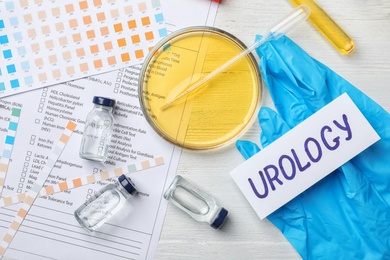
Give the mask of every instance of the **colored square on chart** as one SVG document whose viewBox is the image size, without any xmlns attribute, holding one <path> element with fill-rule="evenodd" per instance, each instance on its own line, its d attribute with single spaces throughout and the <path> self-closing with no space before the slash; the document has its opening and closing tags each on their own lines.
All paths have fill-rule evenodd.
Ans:
<svg viewBox="0 0 390 260">
<path fill-rule="evenodd" d="M 30 69 L 30 66 L 28 61 L 25 61 L 21 62 L 22 71 L 23 69 L 25 71 Z"/>
<path fill-rule="evenodd" d="M 96 37 L 95 32 L 94 30 L 90 30 L 86 32 L 87 36 L 88 39 L 92 39 Z"/>
<path fill-rule="evenodd" d="M 119 47 L 123 47 L 127 45 L 126 42 L 125 38 L 122 38 L 117 40 L 118 46 Z"/>
<path fill-rule="evenodd" d="M 12 58 L 12 52 L 9 48 L 8 50 L 3 50 L 3 55 L 4 59 Z"/>
<path fill-rule="evenodd" d="M 52 74 L 53 78 L 60 78 L 61 76 L 61 71 L 58 69 L 54 70 L 53 69 Z"/>
<path fill-rule="evenodd" d="M 12 116 L 19 117 L 20 117 L 21 109 L 19 108 L 12 108 L 12 114 L 11 112 Z"/>
<path fill-rule="evenodd" d="M 129 29 L 133 29 L 137 28 L 136 20 L 129 20 L 128 23 L 128 27 Z"/>
<path fill-rule="evenodd" d="M 12 17 L 8 20 L 10 21 L 10 25 L 13 26 L 17 26 L 19 23 L 18 18 L 16 17 Z"/>
<path fill-rule="evenodd" d="M 145 39 L 148 40 L 153 40 L 154 39 L 154 35 L 152 31 L 148 32 L 146 32 L 145 35 Z"/>
<path fill-rule="evenodd" d="M 97 13 L 96 16 L 98 21 L 100 22 L 106 20 L 106 17 L 104 12 L 99 12 L 101 13 Z"/>
<path fill-rule="evenodd" d="M 73 182 L 73 186 L 76 188 L 77 187 L 82 186 L 82 182 L 80 178 L 76 178 L 78 179 L 75 179 L 71 182 Z"/>
<path fill-rule="evenodd" d="M 49 187 L 45 187 L 45 193 L 49 195 L 54 193 L 54 189 L 53 186 L 47 186 Z"/>
<path fill-rule="evenodd" d="M 94 5 L 95 7 L 100 6 L 102 5 L 102 1 L 100 0 L 94 0 L 93 3 L 94 1 Z"/>
<path fill-rule="evenodd" d="M 140 12 L 143 12 L 147 10 L 147 6 L 145 2 L 140 2 L 142 3 L 138 3 L 138 8 Z"/>
<path fill-rule="evenodd" d="M 62 15 L 61 14 L 60 8 L 59 7 L 55 7 L 51 9 L 52 16 L 55 17 Z"/>
<path fill-rule="evenodd" d="M 44 82 L 47 80 L 47 76 L 46 73 L 42 72 L 44 73 L 39 73 L 38 75 L 39 81 Z"/>
<path fill-rule="evenodd" d="M 69 4 L 65 6 L 65 9 L 67 13 L 71 13 L 74 12 L 74 8 L 73 4 Z"/>
<path fill-rule="evenodd" d="M 80 48 L 76 49 L 76 51 L 77 57 L 81 57 L 85 56 L 85 52 L 84 48 Z"/>
<path fill-rule="evenodd" d="M 109 42 L 105 42 L 104 44 L 104 48 L 107 52 L 107 50 L 112 50 L 113 48 L 112 42 L 110 40 Z"/>
<path fill-rule="evenodd" d="M 12 235 L 8 233 L 6 233 L 3 238 L 3 241 L 9 244 L 10 244 L 13 238 L 13 235 Z"/>
<path fill-rule="evenodd" d="M 84 10 L 88 8 L 88 2 L 86 1 L 83 1 L 79 2 L 79 4 L 80 10 Z"/>
<path fill-rule="evenodd" d="M 17 214 L 17 215 L 23 219 L 24 219 L 27 214 L 27 211 L 25 210 L 26 209 L 20 208 Z"/>
<path fill-rule="evenodd" d="M 72 28 L 77 28 L 78 26 L 78 24 L 77 19 L 71 19 L 70 21 L 69 19 L 69 23 L 68 21 L 70 28 L 74 29 Z"/>
<path fill-rule="evenodd" d="M 9 1 L 5 3 L 5 6 L 7 11 L 11 11 L 15 9 L 15 7 L 13 1 Z"/>
<path fill-rule="evenodd" d="M 67 134 L 63 133 L 60 137 L 61 138 L 59 140 L 63 143 L 67 143 L 69 140 L 70 136 Z M 56 147 L 59 149 L 56 151 L 55 150 L 55 154 L 59 155 L 61 152 L 61 151 L 60 147 Z M 72 124 L 72 122 L 68 122 L 67 128 L 69 129 L 68 126 L 70 124 Z M 52 162 L 55 163 L 55 162 L 56 161 Z"/>
<path fill-rule="evenodd" d="M 2 76 L 2 72 L 0 67 L 0 76 Z"/>
<path fill-rule="evenodd" d="M 81 40 L 81 34 L 79 33 L 75 33 L 77 34 L 73 34 L 72 37 L 73 40 L 76 44 L 76 42 L 80 42 Z"/>
<path fill-rule="evenodd" d="M 125 53 L 121 54 L 122 63 L 123 62 L 125 62 L 130 61 L 130 57 L 129 53 Z"/>
<path fill-rule="evenodd" d="M 89 70 L 89 68 L 88 63 L 82 63 L 79 65 L 80 67 L 81 72 L 84 72 Z"/>
<path fill-rule="evenodd" d="M 150 25 L 150 18 L 146 16 L 147 17 L 142 17 L 141 20 L 142 25 L 145 26 Z"/>
<path fill-rule="evenodd" d="M 114 24 L 114 31 L 117 32 L 122 32 L 123 30 L 122 24 L 120 23 L 116 24 Z"/>
<path fill-rule="evenodd" d="M 8 37 L 7 35 L 1 35 L 0 38 L 0 44 L 7 44 L 9 42 Z"/>
<path fill-rule="evenodd" d="M 35 4 L 42 4 L 43 0 L 35 0 L 35 2 L 34 0 Z"/>
<path fill-rule="evenodd" d="M 1 29 L 5 28 L 4 21 L 2 20 L 0 20 L 0 29 Z"/>
<path fill-rule="evenodd" d="M 102 60 L 98 59 L 100 60 L 95 60 L 94 63 L 94 67 L 97 69 L 103 67 Z"/>
<path fill-rule="evenodd" d="M 132 173 L 137 171 L 137 169 L 135 165 L 133 163 L 132 165 L 128 165 L 127 168 L 129 173 Z"/>
<path fill-rule="evenodd" d="M 119 10 L 118 9 L 114 9 L 110 11 L 110 13 L 112 18 L 118 18 L 119 16 Z"/>
<path fill-rule="evenodd" d="M 126 15 L 129 15 L 133 13 L 134 11 L 133 12 L 133 7 L 131 6 L 125 6 L 124 9 Z"/>
<path fill-rule="evenodd" d="M 30 12 L 29 14 L 25 14 L 24 17 L 23 15 L 25 23 L 31 23 L 33 20 L 32 15 Z"/>
<path fill-rule="evenodd" d="M 157 14 L 155 16 L 156 23 L 157 22 L 160 23 L 158 22 L 163 22 L 164 20 L 163 14 L 161 13 Z"/>
<path fill-rule="evenodd" d="M 66 60 L 70 60 L 72 58 L 71 53 L 70 51 L 66 51 L 62 53 L 63 59 Z"/>
<path fill-rule="evenodd" d="M 90 15 L 86 15 L 88 16 L 84 16 L 83 19 L 84 24 L 87 25 L 92 23 L 92 19 Z"/>
<path fill-rule="evenodd" d="M 140 39 L 139 35 L 135 35 L 131 36 L 132 43 L 135 44 L 140 43 L 141 40 Z"/>
<path fill-rule="evenodd" d="M 152 6 L 153 8 L 157 8 L 161 7 L 161 5 L 160 0 L 152 0 L 151 3 L 152 1 Z"/>
<path fill-rule="evenodd" d="M 104 36 L 109 34 L 109 30 L 107 26 L 100 28 L 101 35 Z"/>
<path fill-rule="evenodd" d="M 136 50 L 135 53 L 135 55 L 137 59 L 145 57 L 144 56 L 143 50 Z"/>
<path fill-rule="evenodd" d="M 68 44 L 68 41 L 66 36 L 63 36 L 58 39 L 59 41 L 60 46 L 63 46 Z"/>
<path fill-rule="evenodd" d="M 12 80 L 10 82 L 11 88 L 16 88 L 20 87 L 19 80 L 17 79 Z"/>
<path fill-rule="evenodd" d="M 4 91 L 5 90 L 5 86 L 4 82 L 0 82 L 0 91 Z"/>
<path fill-rule="evenodd" d="M 7 159 L 11 158 L 12 152 L 9 150 L 3 150 L 2 157 L 5 158 L 9 158 Z"/>
<path fill-rule="evenodd" d="M 25 7 L 29 6 L 28 1 L 29 0 L 20 0 L 20 5 L 21 7 Z"/>
<path fill-rule="evenodd" d="M 68 75 L 72 75 L 75 74 L 75 70 L 73 66 L 68 66 L 66 69 L 66 71 Z"/>
<path fill-rule="evenodd" d="M 38 43 L 35 43 L 31 44 L 31 50 L 34 52 L 39 52 L 40 50 L 40 45 Z"/>
<path fill-rule="evenodd" d="M 20 32 L 16 32 L 12 35 L 14 36 L 14 40 L 17 41 L 22 41 L 23 40 L 22 33 Z"/>
<path fill-rule="evenodd" d="M 114 56 L 110 56 L 112 57 L 108 57 L 107 60 L 109 65 L 113 65 L 116 64 L 116 57 Z"/>
<path fill-rule="evenodd" d="M 99 48 L 97 44 L 95 45 L 90 46 L 90 52 L 93 54 L 95 54 L 99 52 Z"/>
<path fill-rule="evenodd" d="M 49 40 L 45 41 L 45 43 L 46 49 L 53 49 L 54 48 L 54 44 L 53 40 Z"/>
<path fill-rule="evenodd" d="M 56 31 L 58 32 L 59 31 L 63 31 L 64 30 L 64 26 L 63 22 L 57 22 L 55 25 Z"/>
<path fill-rule="evenodd" d="M 16 72 L 16 68 L 14 64 L 11 64 L 6 66 L 8 74 L 15 73 Z"/>
<path fill-rule="evenodd" d="M 28 36 L 31 38 L 35 38 L 36 36 L 36 31 L 33 27 L 32 29 L 28 29 L 27 34 L 28 32 Z"/>
<path fill-rule="evenodd" d="M 44 63 L 43 64 L 43 59 L 41 58 L 37 58 L 33 61 L 35 61 L 35 65 L 38 67 L 42 67 Z"/>
<path fill-rule="evenodd" d="M 166 28 L 163 28 L 158 30 L 159 34 L 160 37 L 164 37 L 168 35 Z"/>
<path fill-rule="evenodd" d="M 52 64 L 57 62 L 58 60 L 57 61 L 57 56 L 54 54 L 50 55 L 49 55 L 48 59 L 49 57 L 49 62 Z"/>
<path fill-rule="evenodd" d="M 42 20 L 46 19 L 46 14 L 45 10 L 39 10 L 37 14 L 39 19 Z"/>
<path fill-rule="evenodd" d="M 24 79 L 26 85 L 32 85 L 33 84 L 33 80 L 32 76 L 26 76 Z"/>
<path fill-rule="evenodd" d="M 46 35 L 50 34 L 50 27 L 47 25 L 43 26 L 42 25 L 41 30 L 42 34 Z"/>
<path fill-rule="evenodd" d="M 17 51 L 19 55 L 19 56 L 23 56 L 26 55 L 26 50 L 24 46 L 19 46 L 18 48 L 17 46 Z"/>
</svg>

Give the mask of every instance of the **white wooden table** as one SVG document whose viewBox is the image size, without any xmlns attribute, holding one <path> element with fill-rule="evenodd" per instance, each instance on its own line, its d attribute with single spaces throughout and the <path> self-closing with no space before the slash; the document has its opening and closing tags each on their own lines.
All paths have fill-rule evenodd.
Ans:
<svg viewBox="0 0 390 260">
<path fill-rule="evenodd" d="M 221 150 L 204 153 L 182 152 L 178 173 L 201 186 L 215 197 L 221 205 L 229 210 L 228 219 L 221 230 L 214 230 L 206 224 L 197 222 L 172 205 L 168 208 L 162 233 L 156 255 L 156 259 L 300 259 L 299 255 L 277 228 L 267 220 L 261 221 L 254 212 L 229 175 L 230 171 L 244 161 L 233 144 Z M 328 66 L 364 92 L 390 112 L 390 1 L 386 0 L 357 1 L 353 0 L 318 0 L 318 2 L 355 41 L 356 49 L 352 54 L 345 56 L 340 55 L 309 23 L 301 25 L 287 35 L 312 56 Z M 294 7 L 286 0 L 222 0 L 218 10 L 215 26 L 231 33 L 248 45 L 252 44 L 255 36 L 264 32 L 266 28 L 276 22 Z M 260 129 L 256 121 L 243 138 L 258 142 Z M 265 87 L 263 105 L 273 107 L 272 102 Z"/>
</svg>

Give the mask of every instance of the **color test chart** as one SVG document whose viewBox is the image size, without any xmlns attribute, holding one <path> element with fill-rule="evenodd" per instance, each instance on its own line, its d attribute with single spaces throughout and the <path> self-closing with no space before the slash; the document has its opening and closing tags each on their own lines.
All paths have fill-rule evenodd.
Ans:
<svg viewBox="0 0 390 260">
<path fill-rule="evenodd" d="M 164 164 L 164 160 L 162 156 L 157 157 L 152 159 L 134 163 L 125 166 L 103 171 L 99 173 L 79 177 L 67 181 L 61 182 L 55 185 L 50 185 L 43 188 L 39 191 L 38 197 L 49 195 L 59 192 L 66 191 L 75 188 L 94 183 L 99 181 L 106 180 L 113 178 L 118 177 L 123 174 L 127 175 L 133 173 L 144 170 L 154 167 L 159 166 Z M 24 201 L 26 197 L 26 193 L 19 193 L 19 194 L 12 196 L 0 198 L 0 207 L 9 206 Z"/>
<path fill-rule="evenodd" d="M 74 0 L 70 1 L 40 0 L 7 0 L 0 3 L 0 97 L 6 96 L 42 87 L 51 85 L 140 63 L 160 38 L 167 35 L 162 12 L 159 0 Z"/>
<path fill-rule="evenodd" d="M 49 155 L 43 170 L 39 175 L 31 190 L 28 191 L 24 200 L 16 215 L 7 232 L 0 243 L 0 256 L 3 256 L 12 240 L 30 209 L 50 173 L 54 167 L 55 164 L 61 154 L 67 143 L 76 126 L 74 122 L 69 121 L 60 137 L 58 142 Z"/>
<path fill-rule="evenodd" d="M 10 118 L 7 130 L 7 134 L 5 138 L 3 149 L 1 156 L 0 163 L 0 198 L 2 193 L 3 187 L 8 169 L 8 167 L 11 157 L 14 144 L 16 135 L 16 131 L 17 129 L 21 111 L 21 109 L 19 108 L 13 107 L 15 108 L 11 108 L 11 111 Z"/>
</svg>

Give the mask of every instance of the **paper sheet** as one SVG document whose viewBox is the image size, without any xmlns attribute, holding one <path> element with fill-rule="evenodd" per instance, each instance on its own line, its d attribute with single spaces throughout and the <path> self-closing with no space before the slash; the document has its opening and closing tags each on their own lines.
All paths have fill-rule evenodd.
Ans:
<svg viewBox="0 0 390 260">
<path fill-rule="evenodd" d="M 0 1 L 0 10 L 2 14 L 0 18 L 0 80 L 0 96 L 5 96 L 84 77 L 117 69 L 140 63 L 144 58 L 150 48 L 154 46 L 158 40 L 167 35 L 160 0 L 147 1 L 141 0 L 127 1 L 121 0 L 117 1 L 109 0 L 58 1 L 38 0 L 31 1 L 23 0 Z"/>
<path fill-rule="evenodd" d="M 117 167 L 158 156 L 163 156 L 165 164 L 130 174 L 142 194 L 129 201 L 127 205 L 95 234 L 89 234 L 81 228 L 73 216 L 74 210 L 109 181 L 102 181 L 37 199 L 4 256 L 16 259 L 69 259 L 73 258 L 92 259 L 153 259 L 161 231 L 167 203 L 162 197 L 163 192 L 175 175 L 181 150 L 168 143 L 156 134 L 147 123 L 139 107 L 137 81 L 140 66 L 133 66 L 104 74 L 48 87 L 9 97 L 0 100 L 0 149 L 4 152 L 4 142 L 9 126 L 11 112 L 10 108 L 15 107 L 20 109 L 20 117 L 13 145 L 6 149 L 6 156 L 10 156 L 8 169 L 4 185 L 3 196 L 10 196 L 24 192 L 33 185 L 37 175 L 42 169 L 46 157 L 68 120 L 74 120 L 78 125 L 45 184 L 55 184 L 66 180 Z M 85 119 L 87 114 L 92 108 L 92 98 L 95 94 L 117 99 L 115 132 L 111 146 L 108 163 L 104 164 L 95 163 L 83 160 L 78 157 L 78 151 Z M 212 25 L 218 5 L 212 1 L 200 0 L 176 1 L 170 0 L 163 0 L 162 4 L 169 31 L 191 25 Z M 4 235 L 19 206 L 17 204 L 0 209 L 0 236 Z"/>
</svg>

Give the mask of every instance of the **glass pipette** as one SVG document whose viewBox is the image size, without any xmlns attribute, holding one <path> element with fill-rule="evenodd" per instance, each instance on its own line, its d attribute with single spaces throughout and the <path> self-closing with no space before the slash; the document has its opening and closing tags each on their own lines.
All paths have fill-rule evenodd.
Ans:
<svg viewBox="0 0 390 260">
<path fill-rule="evenodd" d="M 164 110 L 174 103 L 176 101 L 180 99 L 186 95 L 191 93 L 200 87 L 214 77 L 231 66 L 236 62 L 247 55 L 251 52 L 256 48 L 265 42 L 271 39 L 276 39 L 280 37 L 285 34 L 301 22 L 305 20 L 309 17 L 310 13 L 310 8 L 306 5 L 299 5 L 293 12 L 288 15 L 278 23 L 268 29 L 263 37 L 245 50 L 228 61 L 218 68 L 214 70 L 204 77 L 197 81 L 191 84 L 184 90 L 178 94 L 171 98 L 167 97 L 167 101 L 161 108 L 161 110 Z"/>
</svg>

